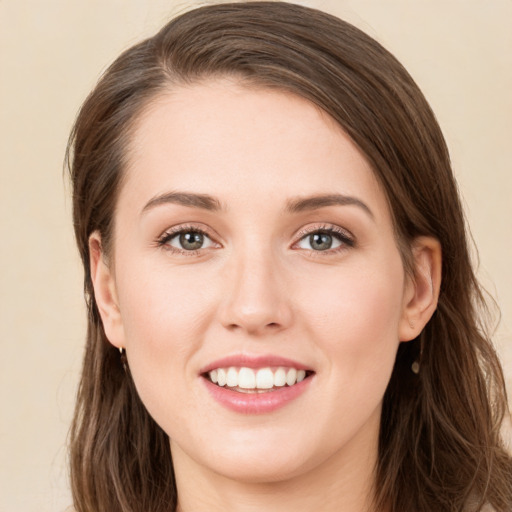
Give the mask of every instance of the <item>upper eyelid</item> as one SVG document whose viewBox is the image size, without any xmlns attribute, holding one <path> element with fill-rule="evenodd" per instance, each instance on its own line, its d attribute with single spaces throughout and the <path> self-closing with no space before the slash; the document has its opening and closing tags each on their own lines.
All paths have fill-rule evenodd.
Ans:
<svg viewBox="0 0 512 512">
<path fill-rule="evenodd" d="M 158 241 L 167 237 L 172 237 L 178 234 L 189 231 L 198 232 L 207 236 L 213 240 L 219 238 L 212 230 L 205 226 L 201 224 L 178 224 L 178 225 L 167 228 L 162 233 L 158 238 Z"/>
<path fill-rule="evenodd" d="M 299 241 L 306 236 L 310 235 L 314 233 L 324 231 L 340 235 L 344 235 L 346 239 L 347 238 L 355 241 L 355 236 L 348 230 L 339 226 L 332 224 L 323 224 L 319 225 L 314 225 L 310 227 L 302 228 L 294 235 L 295 243 Z"/>
</svg>

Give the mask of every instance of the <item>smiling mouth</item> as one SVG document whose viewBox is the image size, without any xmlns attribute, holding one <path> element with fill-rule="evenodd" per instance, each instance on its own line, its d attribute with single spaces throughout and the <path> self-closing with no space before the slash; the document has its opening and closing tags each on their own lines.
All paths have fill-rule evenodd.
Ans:
<svg viewBox="0 0 512 512">
<path fill-rule="evenodd" d="M 309 377 L 314 373 L 313 371 L 298 369 L 291 367 L 267 367 L 256 369 L 245 367 L 228 367 L 224 368 L 216 368 L 202 375 L 205 378 L 217 386 L 241 393 L 266 393 L 276 391 L 288 387 L 292 387 Z"/>
</svg>

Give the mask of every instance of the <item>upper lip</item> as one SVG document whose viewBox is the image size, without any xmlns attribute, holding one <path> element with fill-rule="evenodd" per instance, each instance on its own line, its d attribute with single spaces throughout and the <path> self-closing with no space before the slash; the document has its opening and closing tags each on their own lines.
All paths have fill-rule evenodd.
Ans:
<svg viewBox="0 0 512 512">
<path fill-rule="evenodd" d="M 291 359 L 275 355 L 258 355 L 237 354 L 225 357 L 212 362 L 202 368 L 199 373 L 202 374 L 207 373 L 215 369 L 233 367 L 245 367 L 255 369 L 267 367 L 287 367 L 294 368 L 298 370 L 311 370 L 311 368 L 301 363 Z"/>
</svg>

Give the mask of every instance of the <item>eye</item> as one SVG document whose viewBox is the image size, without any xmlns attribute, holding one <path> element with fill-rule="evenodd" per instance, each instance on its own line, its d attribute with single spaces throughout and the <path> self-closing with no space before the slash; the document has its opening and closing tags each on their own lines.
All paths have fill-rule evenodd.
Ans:
<svg viewBox="0 0 512 512">
<path fill-rule="evenodd" d="M 316 232 L 308 235 L 300 240 L 298 244 L 297 244 L 299 248 L 312 250 L 317 251 L 324 251 L 335 248 L 339 247 L 342 242 L 330 233 L 326 232 Z"/>
<path fill-rule="evenodd" d="M 334 250 L 347 246 L 351 248 L 354 244 L 354 240 L 346 233 L 334 228 L 321 228 L 310 232 L 305 235 L 295 244 L 297 248 L 318 252 Z"/>
<path fill-rule="evenodd" d="M 200 230 L 187 228 L 188 229 L 183 229 L 169 233 L 165 233 L 159 241 L 159 245 L 170 247 L 179 251 L 188 252 L 196 251 L 203 249 L 209 248 L 214 246 L 214 242 L 212 240 L 207 234 Z"/>
</svg>

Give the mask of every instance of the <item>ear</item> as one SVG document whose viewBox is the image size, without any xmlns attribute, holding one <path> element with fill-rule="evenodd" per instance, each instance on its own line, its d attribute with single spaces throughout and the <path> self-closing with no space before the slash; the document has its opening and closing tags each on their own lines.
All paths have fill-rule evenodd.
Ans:
<svg viewBox="0 0 512 512">
<path fill-rule="evenodd" d="M 124 341 L 124 331 L 117 296 L 115 279 L 110 265 L 106 262 L 106 257 L 103 251 L 101 241 L 101 236 L 97 230 L 89 236 L 89 246 L 91 277 L 94 290 L 95 299 L 102 321 L 105 333 L 110 343 L 116 347 L 121 348 L 125 346 Z"/>
<path fill-rule="evenodd" d="M 442 260 L 442 253 L 439 241 L 432 237 L 419 237 L 414 240 L 412 247 L 414 270 L 414 275 L 408 277 L 405 287 L 403 311 L 399 326 L 399 341 L 409 341 L 417 337 L 430 319 L 437 307 L 441 282 Z"/>
</svg>

